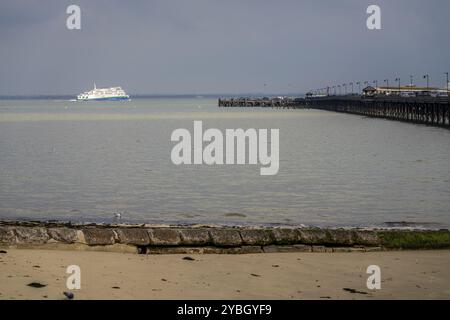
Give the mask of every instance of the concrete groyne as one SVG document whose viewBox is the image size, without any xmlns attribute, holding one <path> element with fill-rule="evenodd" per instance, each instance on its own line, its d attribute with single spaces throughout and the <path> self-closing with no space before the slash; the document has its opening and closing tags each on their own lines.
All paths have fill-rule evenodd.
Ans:
<svg viewBox="0 0 450 320">
<path fill-rule="evenodd" d="M 210 226 L 169 226 L 165 227 L 144 225 L 75 225 L 67 223 L 24 222 L 0 221 L 0 248 L 27 248 L 129 252 L 145 254 L 175 253 L 246 253 L 289 252 L 358 252 L 405 249 L 441 249 L 450 248 L 450 230 L 433 231 L 429 230 L 381 230 L 349 229 L 291 228 L 214 227 Z"/>
</svg>

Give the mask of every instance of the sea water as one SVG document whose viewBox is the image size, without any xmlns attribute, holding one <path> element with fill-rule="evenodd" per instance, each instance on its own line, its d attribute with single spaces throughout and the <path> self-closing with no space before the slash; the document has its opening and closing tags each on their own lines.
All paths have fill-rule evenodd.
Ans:
<svg viewBox="0 0 450 320">
<path fill-rule="evenodd" d="M 265 108 L 218 108 L 216 98 L 166 98 L 136 99 L 124 102 L 81 102 L 62 100 L 0 100 L 0 219 L 59 220 L 81 222 L 114 222 L 118 213 L 122 222 L 141 223 L 245 225 L 294 225 L 386 227 L 450 228 L 450 131 L 440 128 L 310 109 L 284 110 Z M 178 128 L 191 128 L 195 120 L 202 121 L 205 127 L 223 130 L 240 128 L 279 129 L 279 172 L 272 176 L 261 176 L 256 165 L 173 165 L 171 151 L 175 143 L 171 141 L 171 133 Z"/>
</svg>

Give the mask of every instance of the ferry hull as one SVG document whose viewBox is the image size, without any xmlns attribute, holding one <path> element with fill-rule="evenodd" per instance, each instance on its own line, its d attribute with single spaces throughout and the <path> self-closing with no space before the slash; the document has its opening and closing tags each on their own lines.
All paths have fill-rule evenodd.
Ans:
<svg viewBox="0 0 450 320">
<path fill-rule="evenodd" d="M 102 97 L 100 98 L 95 98 L 79 99 L 76 100 L 80 101 L 127 101 L 131 99 L 128 97 Z"/>
</svg>

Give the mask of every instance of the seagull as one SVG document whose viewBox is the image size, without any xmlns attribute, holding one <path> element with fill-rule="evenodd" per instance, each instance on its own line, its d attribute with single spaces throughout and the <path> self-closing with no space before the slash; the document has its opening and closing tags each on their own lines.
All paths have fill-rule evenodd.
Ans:
<svg viewBox="0 0 450 320">
<path fill-rule="evenodd" d="M 119 212 L 115 213 L 114 214 L 114 215 L 117 220 L 121 220 L 122 216 L 123 215 Z"/>
</svg>

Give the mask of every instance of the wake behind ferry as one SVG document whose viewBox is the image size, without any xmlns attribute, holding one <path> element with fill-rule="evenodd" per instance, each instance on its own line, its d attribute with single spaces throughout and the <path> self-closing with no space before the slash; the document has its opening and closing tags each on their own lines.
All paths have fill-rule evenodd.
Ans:
<svg viewBox="0 0 450 320">
<path fill-rule="evenodd" d="M 101 88 L 97 88 L 94 82 L 94 89 L 82 93 L 77 96 L 77 101 L 106 101 L 129 100 L 130 98 L 121 87 Z"/>
</svg>

